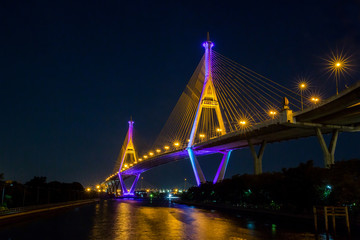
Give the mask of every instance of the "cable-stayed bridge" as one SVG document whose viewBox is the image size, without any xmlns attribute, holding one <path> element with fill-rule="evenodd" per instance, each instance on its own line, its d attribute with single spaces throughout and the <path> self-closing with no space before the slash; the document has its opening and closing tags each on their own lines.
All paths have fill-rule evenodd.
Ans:
<svg viewBox="0 0 360 240">
<path fill-rule="evenodd" d="M 317 136 L 324 155 L 324 167 L 328 167 L 334 163 L 334 155 L 339 132 L 349 132 L 360 131 L 360 82 L 321 102 L 315 97 L 304 97 L 302 91 L 296 92 L 281 85 L 235 62 L 212 50 L 213 44 L 208 37 L 204 45 L 205 53 L 162 130 L 153 145 L 152 149 L 142 151 L 141 155 L 135 147 L 133 139 L 133 121 L 129 120 L 129 129 L 115 166 L 114 171 L 103 183 L 110 192 L 116 193 L 120 191 L 122 195 L 133 195 L 141 173 L 157 166 L 182 159 L 189 159 L 198 185 L 206 181 L 197 158 L 198 156 L 219 153 L 223 156 L 214 179 L 214 183 L 223 180 L 232 151 L 246 147 L 250 148 L 254 162 L 254 174 L 262 174 L 262 159 L 266 145 L 270 143 L 313 136 Z M 135 175 L 135 179 L 130 189 L 125 188 L 124 179 Z M 331 133 L 332 137 L 329 146 L 325 141 L 323 135 Z M 254 145 L 260 145 L 259 152 L 255 150 Z"/>
</svg>

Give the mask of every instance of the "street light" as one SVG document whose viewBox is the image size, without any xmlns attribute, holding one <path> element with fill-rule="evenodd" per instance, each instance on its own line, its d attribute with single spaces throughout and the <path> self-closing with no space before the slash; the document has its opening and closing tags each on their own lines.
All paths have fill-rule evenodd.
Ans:
<svg viewBox="0 0 360 240">
<path fill-rule="evenodd" d="M 270 109 L 269 114 L 272 118 L 273 120 L 274 118 L 277 113 L 276 111 L 271 110 Z"/>
<path fill-rule="evenodd" d="M 299 85 L 301 98 L 301 110 L 303 110 L 303 91 L 307 88 L 307 84 L 305 82 L 301 82 Z"/>
<path fill-rule="evenodd" d="M 338 51 L 334 52 L 332 50 L 331 55 L 328 59 L 324 59 L 326 62 L 326 68 L 330 75 L 334 75 L 336 84 L 336 95 L 338 95 L 339 89 L 339 80 L 341 75 L 349 74 L 350 69 L 351 65 L 351 56 L 348 55 L 342 51 Z"/>
<path fill-rule="evenodd" d="M 317 97 L 311 97 L 310 101 L 311 100 L 314 104 L 316 104 L 321 100 Z"/>
</svg>

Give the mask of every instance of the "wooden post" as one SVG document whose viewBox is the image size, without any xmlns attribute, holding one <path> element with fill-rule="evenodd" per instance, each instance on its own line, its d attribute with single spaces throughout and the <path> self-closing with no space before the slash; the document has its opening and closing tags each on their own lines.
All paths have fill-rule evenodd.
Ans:
<svg viewBox="0 0 360 240">
<path fill-rule="evenodd" d="M 317 228 L 317 211 L 315 206 L 313 206 L 314 221 L 315 232 L 316 230 L 316 233 L 318 229 Z"/>
<path fill-rule="evenodd" d="M 327 212 L 327 208 L 325 205 L 324 209 L 325 221 L 325 225 L 326 231 L 328 234 L 328 219 Z"/>
<path fill-rule="evenodd" d="M 345 210 L 346 216 L 346 223 L 348 232 L 350 235 L 350 225 L 349 220 L 348 209 L 346 206 Z"/>
</svg>

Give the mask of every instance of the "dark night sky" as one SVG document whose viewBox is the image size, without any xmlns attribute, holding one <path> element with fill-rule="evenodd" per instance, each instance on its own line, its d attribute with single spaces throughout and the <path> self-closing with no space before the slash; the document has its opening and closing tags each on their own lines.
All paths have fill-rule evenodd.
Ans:
<svg viewBox="0 0 360 240">
<path fill-rule="evenodd" d="M 1 109 L 0 128 L 0 172 L 5 173 L 5 178 L 25 182 L 35 176 L 47 176 L 49 181 L 54 180 L 69 182 L 78 181 L 85 185 L 94 184 L 102 180 L 111 172 L 127 131 L 127 122 L 131 115 L 135 121 L 137 149 L 144 149 L 151 145 L 164 124 L 201 58 L 204 51 L 202 45 L 208 30 L 215 45 L 214 50 L 257 72 L 290 88 L 294 87 L 298 76 L 307 76 L 316 90 L 326 95 L 335 94 L 335 84 L 324 72 L 323 59 L 333 50 L 342 48 L 352 55 L 355 66 L 351 77 L 346 78 L 349 85 L 359 80 L 358 66 L 360 41 L 360 1 L 258 1 L 252 4 L 240 1 L 162 1 L 34 1 L 18 1 L 2 0 L 0 4 L 0 105 Z M 264 171 L 277 171 L 284 167 L 294 167 L 301 163 L 312 158 L 317 166 L 323 166 L 320 146 L 315 137 L 267 145 L 263 161 Z M 190 162 L 186 160 L 156 168 L 144 174 L 144 181 L 154 186 L 182 186 L 185 177 L 194 183 Z M 360 133 L 342 133 L 339 139 L 336 155 L 337 160 L 360 157 Z M 249 149 L 241 149 L 232 154 L 226 178 L 238 173 L 253 173 L 253 167 Z M 206 157 L 200 160 L 207 178 L 213 178 L 220 158 Z"/>
</svg>

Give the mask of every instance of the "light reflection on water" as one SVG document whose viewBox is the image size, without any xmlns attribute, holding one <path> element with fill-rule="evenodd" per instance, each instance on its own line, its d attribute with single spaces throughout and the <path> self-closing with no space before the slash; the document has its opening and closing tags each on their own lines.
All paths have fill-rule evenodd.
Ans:
<svg viewBox="0 0 360 240">
<path fill-rule="evenodd" d="M 245 217 L 239 214 L 223 213 L 213 210 L 206 210 L 164 201 L 160 202 L 150 202 L 138 200 L 110 200 L 94 204 L 35 219 L 6 227 L 0 227 L 0 239 L 10 240 L 21 239 L 73 239 L 80 240 L 85 239 L 100 240 L 165 239 L 184 239 L 205 240 L 209 239 L 254 240 L 276 239 L 283 240 L 297 240 L 310 239 L 323 240 L 327 239 L 331 240 L 346 239 L 338 236 L 326 238 L 325 234 L 317 236 L 312 233 L 312 227 L 301 227 L 297 226 L 292 228 L 287 227 L 280 223 L 267 220 Z"/>
<path fill-rule="evenodd" d="M 271 239 L 291 239 L 295 240 L 312 239 L 326 239 L 325 235 L 316 237 L 313 233 L 307 232 L 300 233 L 283 231 L 278 231 L 276 224 L 269 224 L 257 227 L 257 222 L 253 220 L 230 218 L 216 211 L 211 211 L 189 207 L 183 205 L 173 204 L 169 207 L 162 203 L 158 205 L 148 204 L 134 200 L 119 200 L 97 205 L 97 215 L 94 219 L 94 225 L 89 239 L 126 239 L 197 239 L 201 240 L 208 239 L 256 240 Z M 109 215 L 104 219 L 102 216 Z"/>
</svg>

